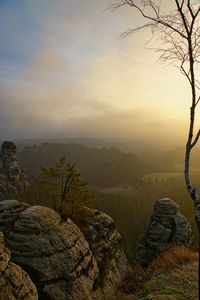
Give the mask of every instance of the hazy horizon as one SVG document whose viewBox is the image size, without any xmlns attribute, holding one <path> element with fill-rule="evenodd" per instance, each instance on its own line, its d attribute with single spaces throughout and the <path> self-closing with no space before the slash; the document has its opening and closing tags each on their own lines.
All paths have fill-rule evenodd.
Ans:
<svg viewBox="0 0 200 300">
<path fill-rule="evenodd" d="M 157 64 L 158 56 L 150 50 L 145 48 L 145 43 L 149 38 L 148 32 L 121 39 L 119 34 L 141 21 L 133 9 L 125 8 L 113 12 L 105 10 L 112 1 L 76 0 L 72 2 L 67 0 L 52 1 L 22 0 L 15 2 L 11 0 L 2 0 L 0 4 L 0 83 L 1 93 L 0 100 L 1 104 L 0 119 L 0 140 L 44 138 L 64 138 L 68 136 L 103 139 L 118 138 L 146 141 L 153 146 L 173 148 L 184 143 L 186 138 L 190 99 L 186 81 L 173 66 Z"/>
<path fill-rule="evenodd" d="M 0 145 L 5 141 L 11 141 L 17 145 L 17 150 L 19 151 L 23 150 L 25 146 L 41 145 L 45 143 L 55 144 L 53 143 L 62 144 L 81 144 L 91 148 L 115 147 L 125 152 L 131 152 L 136 154 L 143 153 L 156 153 L 172 151 L 177 150 L 181 148 L 184 149 L 185 145 L 183 144 L 176 144 L 171 143 L 170 145 L 167 141 L 163 141 L 161 144 L 157 141 L 153 145 L 150 140 L 131 139 L 121 138 L 104 138 L 104 139 L 89 137 L 77 137 L 69 136 L 67 137 L 53 137 L 29 138 L 15 139 L 17 138 L 5 139 L 0 139 Z"/>
</svg>

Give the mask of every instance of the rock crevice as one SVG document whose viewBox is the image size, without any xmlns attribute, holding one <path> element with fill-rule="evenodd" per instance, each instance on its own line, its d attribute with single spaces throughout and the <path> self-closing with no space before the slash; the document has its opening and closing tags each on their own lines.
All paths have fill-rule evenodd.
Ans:
<svg viewBox="0 0 200 300">
<path fill-rule="evenodd" d="M 38 298 L 37 290 L 35 286 L 32 282 L 28 274 L 17 265 L 10 261 L 10 252 L 5 246 L 4 240 L 3 233 L 0 232 L 0 300 L 10 299 L 11 300 L 37 300 Z"/>
<path fill-rule="evenodd" d="M 66 300 L 70 299 L 74 300 L 91 299 L 115 299 L 110 297 L 115 294 L 115 289 L 118 281 L 126 270 L 128 263 L 123 253 L 121 246 L 121 238 L 115 227 L 113 220 L 108 216 L 102 213 L 95 211 L 88 221 L 89 226 L 88 231 L 91 237 L 89 245 L 84 235 L 76 224 L 70 219 L 64 222 L 58 214 L 52 209 L 40 206 L 30 206 L 24 203 L 20 203 L 15 200 L 5 200 L 0 203 L 0 229 L 5 235 L 6 246 L 10 249 L 13 261 L 19 265 L 27 272 L 37 287 L 40 299 L 53 300 Z M 103 286 L 100 285 L 101 272 L 105 272 Z M 110 262 L 105 266 L 104 270 L 100 270 L 100 265 L 107 260 Z"/>
</svg>

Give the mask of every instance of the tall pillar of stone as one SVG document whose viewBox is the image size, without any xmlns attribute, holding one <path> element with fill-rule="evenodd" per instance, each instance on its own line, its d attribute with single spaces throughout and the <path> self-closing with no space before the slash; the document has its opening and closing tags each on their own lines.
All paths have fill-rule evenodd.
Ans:
<svg viewBox="0 0 200 300">
<path fill-rule="evenodd" d="M 145 267 L 149 265 L 154 259 L 158 257 L 160 253 L 166 249 L 167 247 L 180 244 L 184 244 L 190 246 L 192 243 L 192 230 L 190 225 L 186 217 L 179 212 L 179 208 L 177 204 L 172 200 L 168 198 L 164 198 L 157 200 L 154 206 L 154 211 L 150 221 L 149 225 L 145 234 L 140 243 L 137 253 L 136 260 Z"/>
</svg>

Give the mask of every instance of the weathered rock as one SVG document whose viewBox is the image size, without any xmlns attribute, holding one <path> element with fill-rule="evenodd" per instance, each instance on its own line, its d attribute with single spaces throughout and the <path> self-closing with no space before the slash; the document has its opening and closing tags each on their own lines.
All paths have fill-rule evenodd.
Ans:
<svg viewBox="0 0 200 300">
<path fill-rule="evenodd" d="M 3 234 L 4 233 L 0 232 L 0 300 L 37 300 L 38 296 L 36 288 L 27 273 L 18 266 L 10 261 L 10 252 L 5 246 Z"/>
<path fill-rule="evenodd" d="M 0 155 L 0 195 L 1 199 L 4 199 L 23 192 L 25 188 L 28 184 L 28 182 L 24 173 L 24 171 L 19 165 L 16 155 L 16 147 L 14 143 L 10 142 L 4 142 L 2 145 Z"/>
<path fill-rule="evenodd" d="M 91 299 L 96 292 L 99 272 L 96 262 L 83 235 L 76 225 L 69 219 L 64 223 L 58 214 L 53 210 L 46 207 L 37 206 L 27 207 L 14 200 L 0 201 L 0 228 L 5 233 L 6 245 L 10 250 L 12 255 L 13 261 L 23 267 L 29 274 L 33 281 L 36 285 L 41 299 L 57 299 L 61 300 L 72 299 Z"/>
<path fill-rule="evenodd" d="M 104 299 L 115 299 L 115 288 L 119 283 L 121 279 L 129 267 L 129 265 L 123 251 L 122 244 L 122 239 L 116 228 L 115 224 L 111 217 L 106 214 L 94 209 L 86 209 L 85 219 L 83 223 L 78 225 L 83 232 L 90 246 L 90 248 L 97 262 L 99 269 L 99 283 L 104 295 Z"/>
<path fill-rule="evenodd" d="M 12 232 L 14 222 L 15 222 L 18 217 L 18 215 L 26 209 L 29 205 L 25 203 L 17 201 L 18 200 L 7 200 L 0 202 L 0 231 L 3 231 L 6 236 L 11 230 Z"/>
<path fill-rule="evenodd" d="M 4 175 L 3 174 L 3 170 L 1 165 L 1 161 L 0 163 L 0 199 L 5 199 L 6 195 L 6 179 Z"/>
<path fill-rule="evenodd" d="M 171 245 L 184 244 L 190 246 L 192 243 L 192 230 L 190 225 L 186 217 L 181 214 L 178 209 L 178 205 L 172 200 L 167 198 L 163 198 L 158 200 L 155 204 L 154 208 L 154 212 L 151 218 L 151 221 L 138 249 L 136 258 L 138 262 L 145 266 L 152 262 L 161 252 Z"/>
<path fill-rule="evenodd" d="M 69 219 L 64 222 L 56 212 L 50 208 L 39 206 L 29 206 L 24 203 L 20 203 L 15 200 L 5 200 L 0 203 L 0 230 L 5 233 L 6 246 L 10 249 L 13 261 L 20 265 L 25 270 L 26 270 L 37 287 L 40 299 L 51 300 L 56 300 L 111 299 L 115 299 L 115 291 L 117 283 L 120 281 L 125 271 L 129 267 L 121 246 L 121 238 L 115 227 L 113 220 L 107 215 L 94 210 L 88 219 L 88 233 L 90 238 L 87 237 L 88 243 L 79 228 Z"/>
</svg>

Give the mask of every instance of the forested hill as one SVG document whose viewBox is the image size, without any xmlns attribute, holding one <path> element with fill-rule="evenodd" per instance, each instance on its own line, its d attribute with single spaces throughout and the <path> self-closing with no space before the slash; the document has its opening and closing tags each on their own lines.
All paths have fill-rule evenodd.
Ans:
<svg viewBox="0 0 200 300">
<path fill-rule="evenodd" d="M 138 182 L 142 179 L 145 174 L 154 171 L 149 168 L 147 163 L 145 163 L 132 153 L 123 152 L 117 148 L 113 147 L 94 148 L 90 148 L 81 144 L 77 144 L 73 143 L 69 144 L 53 143 L 55 144 L 47 143 L 40 144 L 29 147 L 25 147 L 23 151 L 19 153 L 20 164 L 24 167 L 29 178 L 33 179 L 38 175 L 39 167 L 42 166 L 46 167 L 54 165 L 62 155 L 66 154 L 67 157 L 70 163 L 75 163 L 78 169 L 82 172 L 83 176 L 90 184 L 100 186 L 107 187 L 123 185 L 127 185 L 136 186 Z"/>
</svg>

